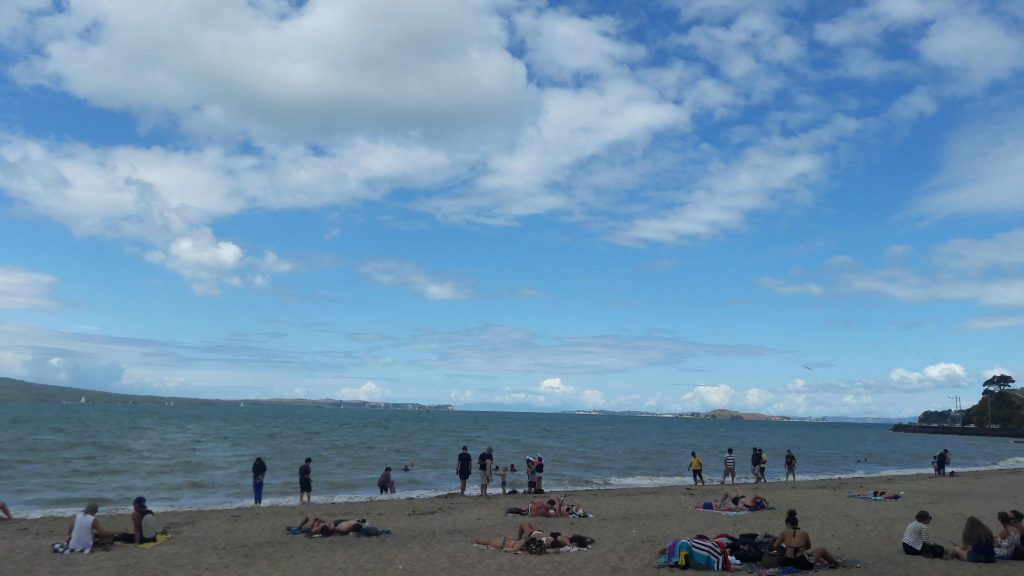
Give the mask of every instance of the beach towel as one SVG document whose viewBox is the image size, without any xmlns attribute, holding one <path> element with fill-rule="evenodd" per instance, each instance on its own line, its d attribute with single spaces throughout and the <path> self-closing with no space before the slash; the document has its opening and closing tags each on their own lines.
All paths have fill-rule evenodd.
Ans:
<svg viewBox="0 0 1024 576">
<path fill-rule="evenodd" d="M 715 513 L 730 516 L 740 515 L 767 510 L 774 510 L 775 506 L 767 506 L 765 507 L 757 508 L 753 510 L 745 509 L 730 511 L 716 510 L 705 508 L 694 508 L 695 510 Z"/>
<path fill-rule="evenodd" d="M 883 496 L 872 496 L 864 494 L 848 494 L 848 498 L 860 499 L 878 501 L 897 501 L 903 499 L 903 494 L 904 493 L 900 492 L 895 499 L 891 498 L 887 498 Z"/>
<path fill-rule="evenodd" d="M 304 533 L 304 529 L 300 527 L 286 527 L 286 530 L 289 535 L 301 535 Z"/>
<path fill-rule="evenodd" d="M 94 548 L 82 549 L 75 549 L 68 547 L 66 542 L 56 542 L 51 545 L 51 552 L 59 554 L 84 553 L 88 554 L 92 552 Z"/>
<path fill-rule="evenodd" d="M 658 567 L 673 567 L 684 568 L 688 567 L 716 571 L 731 571 L 731 564 L 724 544 L 716 541 L 699 539 L 672 540 L 667 547 L 667 552 L 659 557 L 657 563 Z"/>
</svg>

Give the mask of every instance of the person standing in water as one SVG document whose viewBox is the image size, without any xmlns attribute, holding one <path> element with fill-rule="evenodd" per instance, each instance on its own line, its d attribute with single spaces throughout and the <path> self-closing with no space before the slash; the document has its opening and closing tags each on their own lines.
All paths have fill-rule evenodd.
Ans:
<svg viewBox="0 0 1024 576">
<path fill-rule="evenodd" d="M 252 466 L 253 484 L 254 502 L 254 506 L 260 507 L 262 502 L 262 494 L 264 483 L 264 478 L 267 471 L 267 466 L 261 457 L 257 457 Z"/>
<path fill-rule="evenodd" d="M 311 501 L 312 484 L 311 477 L 311 463 L 314 461 L 308 457 L 304 460 L 304 464 L 300 466 L 299 471 L 300 501 L 300 505 L 305 501 L 308 505 Z"/>
</svg>

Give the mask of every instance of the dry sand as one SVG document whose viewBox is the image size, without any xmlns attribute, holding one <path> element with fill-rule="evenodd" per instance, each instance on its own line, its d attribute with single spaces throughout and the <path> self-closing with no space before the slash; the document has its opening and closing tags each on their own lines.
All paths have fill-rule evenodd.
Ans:
<svg viewBox="0 0 1024 576">
<path fill-rule="evenodd" d="M 825 546 L 837 556 L 865 561 L 866 567 L 838 573 L 909 574 L 1019 573 L 1024 563 L 1002 561 L 992 566 L 903 556 L 899 543 L 905 527 L 919 509 L 926 509 L 935 517 L 931 525 L 932 539 L 946 546 L 958 538 L 966 517 L 976 515 L 997 531 L 996 513 L 1002 509 L 1024 509 L 1020 491 L 1024 471 L 969 472 L 955 477 L 900 476 L 767 484 L 758 489 L 777 509 L 732 517 L 690 508 L 723 492 L 720 485 L 576 492 L 567 501 L 581 504 L 596 517 L 583 519 L 533 519 L 543 530 L 590 535 L 598 541 L 593 549 L 566 555 L 522 556 L 474 547 L 475 538 L 513 534 L 520 519 L 502 515 L 506 507 L 527 505 L 527 495 L 464 497 L 453 495 L 428 499 L 403 499 L 329 505 L 325 504 L 249 509 L 157 513 L 173 539 L 148 550 L 119 545 L 109 551 L 69 555 L 51 554 L 49 544 L 64 538 L 70 518 L 19 519 L 0 523 L 0 575 L 71 574 L 114 576 L 174 574 L 246 575 L 311 574 L 521 574 L 540 570 L 547 576 L 575 574 L 665 574 L 654 567 L 656 552 L 670 540 L 700 534 L 779 533 L 787 508 L 795 508 L 816 546 Z M 284 527 L 297 524 L 309 510 L 329 518 L 365 518 L 374 526 L 393 530 L 393 535 L 374 538 L 340 537 L 316 539 L 287 535 Z M 906 492 L 903 501 L 878 502 L 846 498 L 848 493 L 876 489 Z M 98 516 L 106 528 L 123 529 L 130 525 L 127 515 L 102 515 Z M 753 485 L 737 485 L 749 494 Z"/>
</svg>

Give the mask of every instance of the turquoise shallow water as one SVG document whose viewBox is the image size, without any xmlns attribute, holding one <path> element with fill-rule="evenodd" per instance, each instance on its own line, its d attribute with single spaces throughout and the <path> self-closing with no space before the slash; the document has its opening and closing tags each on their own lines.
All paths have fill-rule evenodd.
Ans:
<svg viewBox="0 0 1024 576">
<path fill-rule="evenodd" d="M 769 456 L 769 480 L 783 477 L 782 456 L 788 447 L 797 455 L 800 479 L 929 472 L 931 454 L 946 447 L 953 453 L 952 470 L 1024 467 L 1024 445 L 1004 439 L 890 433 L 887 425 L 836 423 L 730 421 L 669 418 L 521 413 L 361 410 L 295 406 L 46 404 L 13 402 L 0 405 L 2 456 L 0 460 L 0 497 L 22 516 L 66 514 L 93 500 L 112 511 L 125 508 L 135 495 L 145 495 L 159 509 L 240 507 L 251 504 L 251 462 L 259 454 L 269 466 L 264 495 L 264 506 L 297 501 L 297 469 L 305 457 L 313 457 L 314 500 L 338 501 L 377 498 L 376 479 L 386 465 L 392 466 L 400 497 L 425 497 L 456 490 L 455 461 L 460 447 L 465 443 L 474 457 L 487 446 L 494 446 L 497 464 L 524 468 L 526 455 L 543 454 L 546 464 L 545 485 L 551 491 L 688 484 L 689 451 L 694 450 L 704 457 L 706 479 L 721 475 L 721 458 L 727 447 L 735 448 L 742 482 L 751 480 L 747 464 L 752 446 L 763 447 Z M 511 475 L 509 487 L 524 488 L 525 473 Z M 404 462 L 415 462 L 411 472 L 400 471 Z"/>
</svg>

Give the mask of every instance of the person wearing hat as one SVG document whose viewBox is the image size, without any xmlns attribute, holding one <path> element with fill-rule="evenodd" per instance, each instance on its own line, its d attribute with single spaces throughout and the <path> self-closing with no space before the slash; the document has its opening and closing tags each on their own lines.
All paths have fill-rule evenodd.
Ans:
<svg viewBox="0 0 1024 576">
<path fill-rule="evenodd" d="M 300 466 L 298 473 L 299 473 L 300 497 L 300 506 L 305 499 L 305 503 L 311 503 L 311 493 L 312 489 L 311 474 L 311 469 L 310 464 L 314 461 L 308 457 L 304 460 L 304 464 Z"/>
<path fill-rule="evenodd" d="M 156 541 L 156 536 L 159 529 L 154 512 L 147 507 L 146 498 L 139 496 L 134 499 L 133 504 L 133 511 L 131 516 L 133 527 L 132 532 L 125 532 L 118 534 L 115 538 L 116 541 L 132 544 L 142 544 Z"/>
<path fill-rule="evenodd" d="M 930 542 L 928 527 L 932 518 L 927 511 L 921 510 L 915 516 L 915 520 L 908 525 L 902 539 L 902 547 L 905 554 L 933 558 L 944 558 L 945 550 L 941 545 Z"/>
<path fill-rule="evenodd" d="M 67 548 L 73 551 L 90 552 L 94 547 L 106 545 L 112 543 L 117 534 L 102 527 L 97 519 L 98 507 L 97 503 L 88 503 L 80 514 L 76 515 L 68 531 Z"/>
</svg>

